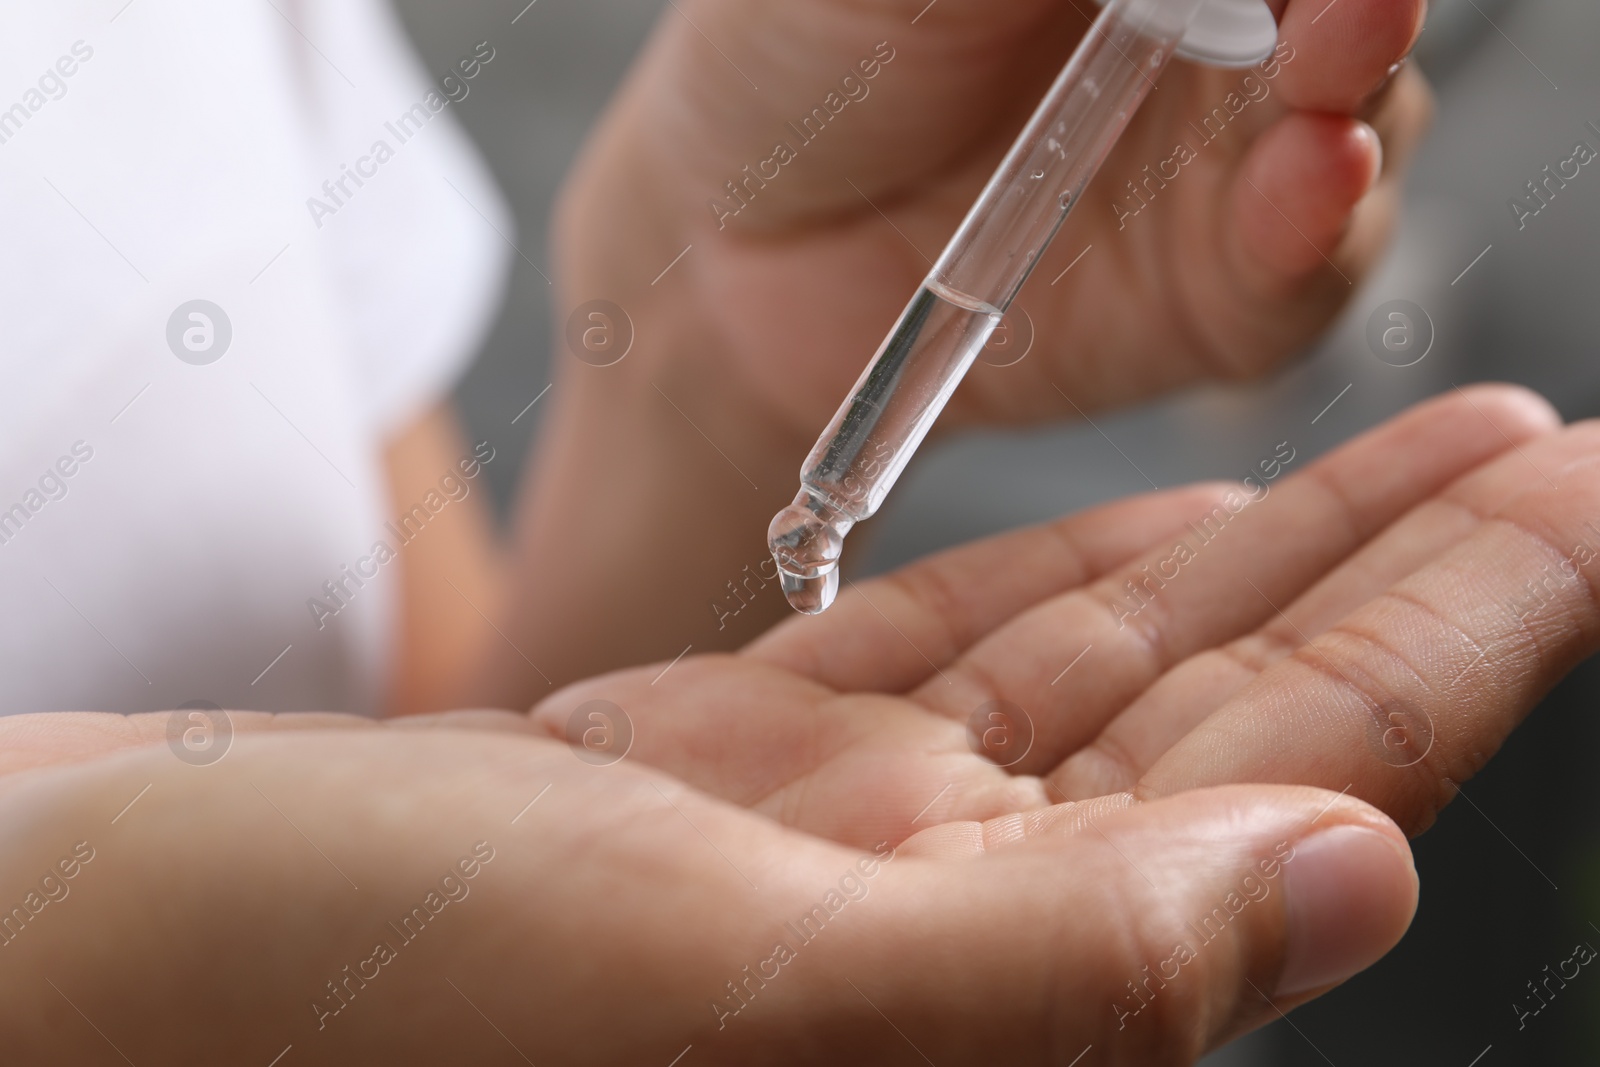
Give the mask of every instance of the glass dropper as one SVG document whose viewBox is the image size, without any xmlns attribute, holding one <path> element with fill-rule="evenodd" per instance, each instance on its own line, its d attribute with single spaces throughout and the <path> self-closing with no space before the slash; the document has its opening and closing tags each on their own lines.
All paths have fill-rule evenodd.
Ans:
<svg viewBox="0 0 1600 1067">
<path fill-rule="evenodd" d="M 837 593 L 843 539 L 852 527 L 876 512 L 926 434 L 1172 56 L 1202 0 L 1110 0 L 1086 35 L 802 466 L 800 494 L 770 523 L 769 542 L 788 600 L 797 611 L 812 615 L 827 609 Z"/>
</svg>

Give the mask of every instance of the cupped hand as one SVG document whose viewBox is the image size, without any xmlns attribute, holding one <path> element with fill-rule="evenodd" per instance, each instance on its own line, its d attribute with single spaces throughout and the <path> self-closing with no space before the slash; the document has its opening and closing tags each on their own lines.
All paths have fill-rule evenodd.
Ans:
<svg viewBox="0 0 1600 1067">
<path fill-rule="evenodd" d="M 1548 687 L 1600 642 L 1600 426 L 1561 427 L 1546 404 L 1516 389 L 1489 387 L 1449 393 L 1310 465 L 1277 449 L 1250 486 L 1203 486 L 1141 498 L 958 550 L 848 591 L 827 615 L 786 624 L 739 656 L 693 658 L 589 681 L 549 699 L 532 714 L 466 713 L 380 725 L 342 718 L 238 718 L 234 751 L 210 767 L 171 758 L 160 719 L 56 715 L 0 720 L 7 883 L 27 883 L 88 827 L 105 882 L 76 881 L 71 900 L 5 947 L 1 1025 L 24 1061 L 60 1054 L 70 1002 L 139 1060 L 272 1055 L 290 1041 L 304 1061 L 432 1062 L 467 1043 L 505 1061 L 668 1062 L 690 1045 L 698 1062 L 995 1062 L 1180 1063 L 1351 975 L 1393 945 L 1409 919 L 1417 890 L 1399 831 L 1420 831 Z M 498 857 L 448 919 L 456 932 L 405 952 L 321 1028 L 326 979 L 361 961 L 457 854 L 483 838 Z M 591 700 L 609 700 L 632 720 L 632 749 L 622 761 L 552 743 Z"/>
<path fill-rule="evenodd" d="M 34 771 L 0 777 L 1 875 L 33 915 L 12 916 L 0 948 L 0 1020 L 9 1064 L 160 1063 L 439 1064 L 915 1064 L 1179 1064 L 1273 1013 L 1267 995 L 1292 1004 L 1374 960 L 1402 934 L 1417 892 L 1404 838 L 1370 806 L 1320 790 L 1233 786 L 1135 806 L 1125 796 L 1079 806 L 983 851 L 914 843 L 849 849 L 709 797 L 636 762 L 592 766 L 508 713 L 463 713 L 382 726 L 346 717 L 235 715 L 232 750 L 209 765 L 174 759 L 163 742 L 167 716 L 39 715 L 0 720 L 0 736 L 31 752 Z"/>
<path fill-rule="evenodd" d="M 659 30 L 569 183 L 559 220 L 558 257 L 569 307 L 602 296 L 628 308 L 639 334 L 627 374 L 646 374 L 670 394 L 674 385 L 736 404 L 809 443 L 841 400 L 1098 10 L 1091 0 L 882 0 L 830 0 L 754 5 L 728 0 L 681 0 L 665 10 Z M 977 368 L 943 423 L 1041 418 L 1120 403 L 1197 378 L 1258 373 L 1297 350 L 1328 323 L 1381 250 L 1392 224 L 1401 178 L 1430 108 L 1428 89 L 1414 69 L 1395 70 L 1421 31 L 1425 0 L 1274 0 L 1281 40 L 1274 59 L 1251 73 L 1174 63 L 1154 90 L 1020 299 L 1038 332 L 1031 357 L 1005 373 Z"/>
<path fill-rule="evenodd" d="M 928 833 L 961 839 L 1022 833 L 1054 805 L 1128 791 L 1144 799 L 1232 781 L 1311 784 L 1369 800 L 1413 834 L 1424 828 L 1550 686 L 1600 644 L 1600 616 L 1591 585 L 1600 574 L 1600 425 L 1563 428 L 1543 400 L 1511 387 L 1474 387 L 1426 403 L 1310 465 L 1281 449 L 1246 486 L 1204 486 L 1153 494 L 951 551 L 882 579 L 850 586 L 826 615 L 787 623 L 735 656 L 692 660 L 592 679 L 544 701 L 534 716 L 552 728 L 581 701 L 605 698 L 628 712 L 635 726 L 634 756 L 798 829 L 858 845 Z"/>
</svg>

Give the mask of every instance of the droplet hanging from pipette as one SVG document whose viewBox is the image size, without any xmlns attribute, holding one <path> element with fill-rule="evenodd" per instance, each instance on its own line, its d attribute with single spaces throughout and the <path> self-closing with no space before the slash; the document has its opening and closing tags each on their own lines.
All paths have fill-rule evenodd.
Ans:
<svg viewBox="0 0 1600 1067">
<path fill-rule="evenodd" d="M 819 614 L 833 604 L 840 583 L 839 564 L 845 535 L 854 523 L 803 489 L 792 505 L 775 516 L 769 528 L 769 547 L 778 566 L 781 585 L 791 606 L 802 614 Z"/>
<path fill-rule="evenodd" d="M 1120 137 L 1132 113 L 1154 85 L 1190 15 L 1207 0 L 1149 0 L 1160 9 L 1160 20 L 1130 19 L 1126 3 L 1110 2 L 1085 36 L 936 263 L 801 466 L 801 495 L 775 519 L 769 531 L 770 546 L 789 602 L 800 612 L 817 613 L 830 606 L 842 581 L 838 565 L 845 537 L 855 524 L 874 515 L 1018 293 Z M 1058 211 L 1049 211 L 1050 191 L 1056 190 Z"/>
</svg>

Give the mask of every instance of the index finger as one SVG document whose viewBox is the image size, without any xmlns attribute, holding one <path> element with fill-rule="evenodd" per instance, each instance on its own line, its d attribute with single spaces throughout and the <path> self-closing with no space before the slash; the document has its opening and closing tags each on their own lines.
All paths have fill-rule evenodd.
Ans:
<svg viewBox="0 0 1600 1067">
<path fill-rule="evenodd" d="M 942 552 L 870 582 L 851 583 L 825 615 L 794 618 L 749 645 L 742 654 L 789 669 L 841 692 L 903 692 L 920 683 L 982 637 L 1039 602 L 1094 580 L 1128 561 L 1222 498 L 1227 486 L 1201 484 L 1156 492 L 1106 504 L 1034 527 L 1008 532 Z"/>
<path fill-rule="evenodd" d="M 1353 114 L 1389 79 L 1393 66 L 1408 55 L 1422 30 L 1427 8 L 1426 0 L 1276 0 L 1280 23 L 1279 41 L 1293 49 L 1294 62 L 1284 62 L 1278 86 L 1288 107 L 1304 110 Z"/>
</svg>

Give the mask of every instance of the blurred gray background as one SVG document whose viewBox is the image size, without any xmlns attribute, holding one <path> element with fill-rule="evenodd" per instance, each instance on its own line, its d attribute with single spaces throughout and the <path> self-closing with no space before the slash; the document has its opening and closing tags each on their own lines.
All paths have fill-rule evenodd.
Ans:
<svg viewBox="0 0 1600 1067">
<path fill-rule="evenodd" d="M 1520 233 L 1506 202 L 1545 166 L 1566 159 L 1579 138 L 1600 147 L 1585 122 L 1600 122 L 1600 5 L 1588 0 L 1437 0 L 1418 52 L 1439 93 L 1439 117 L 1409 184 L 1409 212 L 1389 262 L 1360 292 L 1342 323 L 1302 361 L 1258 386 L 1202 389 L 1088 425 L 968 438 L 919 457 L 875 525 L 872 566 L 878 570 L 950 544 L 1149 488 L 1140 471 L 1163 487 L 1200 478 L 1238 476 L 1280 440 L 1309 456 L 1454 383 L 1493 378 L 1522 382 L 1547 394 L 1570 419 L 1600 414 L 1600 364 L 1594 357 L 1599 316 L 1600 168 L 1589 167 Z M 1577 941 L 1600 942 L 1600 806 L 1594 769 L 1600 746 L 1593 708 L 1600 693 L 1600 674 L 1591 663 L 1560 688 L 1490 767 L 1417 846 L 1424 901 L 1412 933 L 1390 959 L 1341 989 L 1209 1059 L 1211 1066 L 1440 1064 L 1455 1067 L 1600 1062 L 1600 976 L 1583 975 L 1521 1030 L 1512 1005 L 1543 967 L 1568 957 Z M 482 39 L 501 55 L 456 111 L 479 143 L 516 213 L 521 251 L 547 271 L 547 214 L 562 175 L 664 5 L 659 0 L 426 0 L 396 0 L 428 67 L 443 70 Z M 506 434 L 510 419 L 549 382 L 551 312 L 546 281 L 520 259 L 499 323 L 458 394 L 470 426 L 519 446 L 537 429 L 537 407 Z M 1425 308 L 1436 334 L 1427 359 L 1398 369 L 1376 359 L 1364 336 L 1374 310 L 1398 298 Z M 508 462 L 491 471 L 503 507 L 518 473 Z"/>
</svg>

